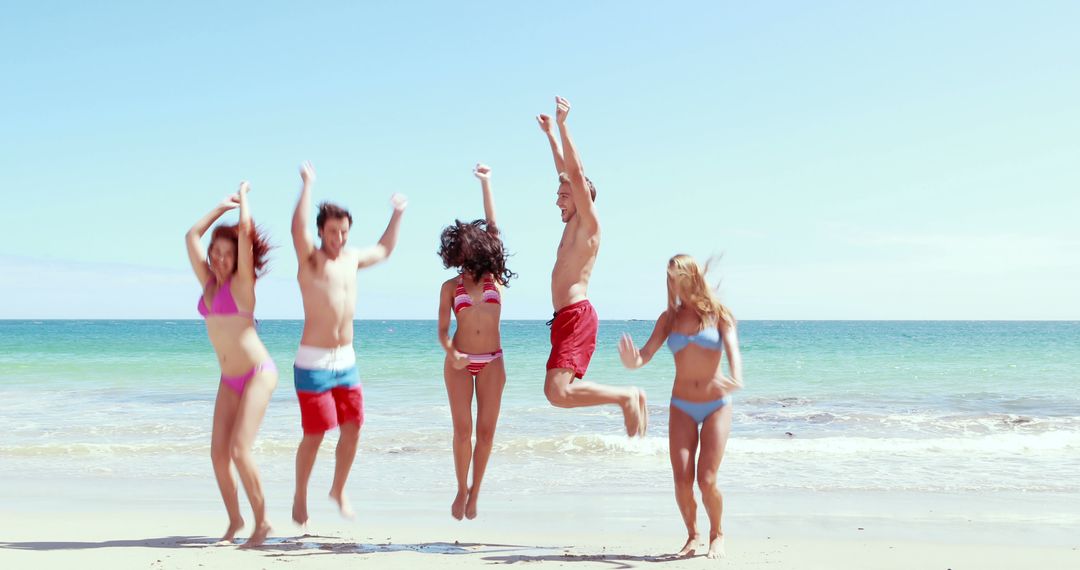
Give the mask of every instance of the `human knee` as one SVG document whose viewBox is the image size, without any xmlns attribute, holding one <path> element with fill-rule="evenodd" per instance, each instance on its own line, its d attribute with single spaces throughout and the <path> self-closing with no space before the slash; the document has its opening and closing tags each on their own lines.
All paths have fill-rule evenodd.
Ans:
<svg viewBox="0 0 1080 570">
<path fill-rule="evenodd" d="M 678 475 L 674 476 L 674 485 L 677 492 L 681 493 L 692 492 L 693 490 L 695 480 L 692 472 L 688 474 Z"/>
<path fill-rule="evenodd" d="M 341 439 L 358 439 L 360 430 L 360 424 L 356 422 L 347 422 L 342 424 L 339 426 L 340 432 Z"/>
<path fill-rule="evenodd" d="M 472 430 L 473 426 L 471 420 L 467 421 L 455 421 L 453 425 L 454 436 L 455 440 L 462 441 L 471 441 L 472 437 Z"/>
<path fill-rule="evenodd" d="M 569 407 L 570 393 L 569 387 L 552 383 L 545 386 L 545 395 L 550 403 L 557 407 Z"/>
<path fill-rule="evenodd" d="M 699 473 L 698 478 L 698 483 L 702 492 L 715 492 L 717 488 L 717 478 L 715 473 Z"/>
<path fill-rule="evenodd" d="M 226 463 L 230 461 L 232 457 L 230 447 L 227 442 L 219 442 L 211 445 L 210 455 L 213 463 Z"/>
<path fill-rule="evenodd" d="M 229 449 L 231 457 L 235 460 L 246 455 L 250 450 L 248 445 L 239 440 L 234 440 L 230 445 Z"/>
<path fill-rule="evenodd" d="M 477 445 L 487 445 L 489 446 L 493 444 L 495 430 L 495 426 L 482 423 L 477 425 L 476 434 Z"/>
<path fill-rule="evenodd" d="M 317 450 L 324 438 L 325 432 L 319 432 L 317 433 L 305 433 L 300 444 L 301 448 L 309 450 L 313 449 Z"/>
</svg>

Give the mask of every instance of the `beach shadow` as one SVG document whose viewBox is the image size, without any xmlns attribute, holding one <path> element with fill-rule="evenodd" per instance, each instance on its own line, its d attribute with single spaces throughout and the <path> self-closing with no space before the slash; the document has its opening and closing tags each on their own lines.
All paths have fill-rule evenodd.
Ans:
<svg viewBox="0 0 1080 570">
<path fill-rule="evenodd" d="M 27 542 L 0 542 L 0 549 L 39 551 L 100 549 L 105 548 L 163 548 L 167 549 L 200 548 L 237 548 L 243 545 L 243 539 L 229 544 L 219 544 L 217 539 L 204 536 L 170 536 L 168 537 L 122 540 L 111 540 L 96 542 L 53 541 Z M 314 547 L 307 543 L 297 542 L 301 538 L 312 538 L 321 539 L 334 538 L 314 535 L 306 535 L 302 537 L 269 537 L 262 546 L 251 549 L 255 551 L 293 551 Z"/>
<path fill-rule="evenodd" d="M 123 540 L 112 540 L 96 542 L 52 541 L 30 542 L 0 542 L 0 549 L 40 551 L 65 550 L 77 550 L 107 548 L 126 548 L 130 547 L 145 548 L 184 548 L 203 547 L 212 545 L 217 540 L 204 536 L 172 536 L 168 537 Z"/>
<path fill-rule="evenodd" d="M 323 554 L 372 554 L 402 552 L 413 552 L 448 555 L 484 555 L 511 552 L 546 550 L 555 550 L 556 546 L 550 548 L 533 546 L 485 543 L 437 542 L 411 543 L 368 543 L 346 542 L 326 542 L 304 541 L 308 539 L 330 538 L 306 535 L 286 544 L 270 545 L 269 549 L 280 551 L 270 557 L 289 557 L 295 555 L 284 551 L 307 551 L 295 553 L 307 556 Z M 265 545 L 258 550 L 269 550 Z"/>
<path fill-rule="evenodd" d="M 564 554 L 535 555 L 489 556 L 481 559 L 493 563 L 507 564 L 537 562 L 580 562 L 609 564 L 614 568 L 632 568 L 636 566 L 630 562 L 639 562 L 656 563 L 684 561 L 697 556 L 684 556 L 680 557 L 673 554 L 668 554 L 651 556 L 637 555 L 603 554 L 578 554 L 562 553 Z"/>
<path fill-rule="evenodd" d="M 474 555 L 487 562 L 506 564 L 537 562 L 584 562 L 610 564 L 613 568 L 634 568 L 633 562 L 666 562 L 684 560 L 671 555 L 643 556 L 612 554 L 576 554 L 564 553 L 570 546 L 537 546 L 489 543 L 435 542 L 411 543 L 374 543 L 340 542 L 340 537 L 313 535 L 302 535 L 291 537 L 271 537 L 261 546 L 251 551 L 266 553 L 266 557 L 286 559 L 296 556 L 312 556 L 332 554 L 368 555 L 373 554 L 403 552 L 449 555 Z M 243 542 L 221 545 L 213 538 L 202 536 L 170 536 L 166 537 L 92 542 L 59 541 L 0 542 L 0 549 L 34 551 L 82 550 L 110 548 L 151 548 L 174 549 L 209 548 L 239 548 Z"/>
</svg>

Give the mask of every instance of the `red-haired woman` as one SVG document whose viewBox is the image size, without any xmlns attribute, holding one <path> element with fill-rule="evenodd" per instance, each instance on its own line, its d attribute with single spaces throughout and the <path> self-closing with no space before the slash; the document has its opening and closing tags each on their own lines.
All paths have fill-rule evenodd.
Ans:
<svg viewBox="0 0 1080 570">
<path fill-rule="evenodd" d="M 453 451 L 458 491 L 450 510 L 455 519 L 476 518 L 479 490 L 490 455 L 506 377 L 500 338 L 501 291 L 515 275 L 506 268 L 507 254 L 496 225 L 489 167 L 478 163 L 473 173 L 481 182 L 486 219 L 463 223 L 459 220 L 443 230 L 438 254 L 447 268 L 458 268 L 459 275 L 444 282 L 441 288 L 438 318 L 438 339 L 447 354 L 444 365 L 444 376 L 453 422 Z M 475 391 L 477 398 L 475 451 L 472 444 L 473 419 L 471 402 Z M 457 320 L 457 327 L 452 341 L 449 335 L 451 311 Z M 467 485 L 470 463 L 473 473 L 472 486 Z"/>
<path fill-rule="evenodd" d="M 700 539 L 697 528 L 697 507 L 693 489 L 696 476 L 710 523 L 709 558 L 724 557 L 724 544 L 721 526 L 722 496 L 717 485 L 717 473 L 731 429 L 732 412 L 730 394 L 743 386 L 741 360 L 734 316 L 716 297 L 704 278 L 708 267 L 703 270 L 692 257 L 681 253 L 670 259 L 667 270 L 668 307 L 658 318 L 652 334 L 644 347 L 638 350 L 627 333 L 618 344 L 622 362 L 627 368 L 636 369 L 647 363 L 666 340 L 675 360 L 675 377 L 670 405 L 669 447 L 675 486 L 676 499 L 689 535 L 678 556 L 693 555 Z M 723 352 L 727 352 L 730 376 L 724 376 L 721 364 Z"/>
<path fill-rule="evenodd" d="M 253 313 L 255 306 L 255 281 L 265 270 L 269 244 L 253 225 L 247 201 L 249 185 L 243 181 L 237 193 L 227 198 L 199 220 L 187 233 L 186 240 L 190 262 L 202 288 L 197 308 L 205 320 L 208 336 L 215 350 L 221 369 L 213 419 L 211 457 L 216 478 L 229 518 L 229 524 L 221 542 L 231 542 L 244 523 L 240 510 L 237 485 L 230 470 L 234 463 L 255 515 L 255 529 L 244 546 L 253 547 L 261 545 L 270 531 L 260 479 L 250 450 L 278 379 L 276 367 L 256 331 Z M 214 222 L 226 212 L 238 207 L 240 212 L 239 225 L 218 225 L 212 233 L 209 256 L 203 248 L 201 238 Z"/>
</svg>

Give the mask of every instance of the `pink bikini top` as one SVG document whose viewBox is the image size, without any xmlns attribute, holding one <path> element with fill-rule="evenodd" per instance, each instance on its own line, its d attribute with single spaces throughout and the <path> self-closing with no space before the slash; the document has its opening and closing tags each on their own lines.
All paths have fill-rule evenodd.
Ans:
<svg viewBox="0 0 1080 570">
<path fill-rule="evenodd" d="M 248 318 L 253 318 L 253 313 L 239 310 L 233 297 L 231 291 L 231 279 L 225 282 L 218 290 L 212 300 L 210 309 L 208 310 L 205 303 L 205 295 L 200 296 L 197 308 L 200 315 L 205 319 L 211 316 L 240 316 Z"/>
<path fill-rule="evenodd" d="M 464 309 L 472 306 L 472 299 L 465 288 L 462 277 L 459 276 L 455 290 L 453 310 L 455 314 Z M 501 296 L 491 276 L 489 275 L 483 279 L 481 301 L 487 303 L 501 304 Z"/>
</svg>

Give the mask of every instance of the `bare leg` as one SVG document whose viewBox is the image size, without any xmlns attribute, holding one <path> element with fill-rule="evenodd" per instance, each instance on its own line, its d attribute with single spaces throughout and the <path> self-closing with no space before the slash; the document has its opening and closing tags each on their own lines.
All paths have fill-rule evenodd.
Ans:
<svg viewBox="0 0 1080 570">
<path fill-rule="evenodd" d="M 717 485 L 717 472 L 722 459 L 730 431 L 732 418 L 731 404 L 710 415 L 703 423 L 701 433 L 701 450 L 698 462 L 698 481 L 702 494 L 703 502 L 710 521 L 710 542 L 707 558 L 721 558 L 725 556 L 721 519 L 723 507 L 722 496 Z"/>
<path fill-rule="evenodd" d="M 574 372 L 569 369 L 552 369 L 547 371 L 545 382 L 545 395 L 554 406 L 562 408 L 570 408 L 611 404 L 619 405 L 623 411 L 627 433 L 632 436 L 642 434 L 645 428 L 642 412 L 645 398 L 644 392 L 635 387 L 625 388 L 616 387 L 585 381 L 574 382 Z"/>
<path fill-rule="evenodd" d="M 229 519 L 227 530 L 220 540 L 221 543 L 231 543 L 237 532 L 245 525 L 240 511 L 237 484 L 231 469 L 232 462 L 230 448 L 230 440 L 241 396 L 220 382 L 214 411 L 211 446 L 211 458 L 216 479 Z"/>
<path fill-rule="evenodd" d="M 506 376 L 503 359 L 499 358 L 491 362 L 481 371 L 476 380 L 477 410 L 475 451 L 473 455 L 473 469 L 472 482 L 465 511 L 466 518 L 473 519 L 477 516 L 477 504 L 480 488 L 491 452 Z"/>
<path fill-rule="evenodd" d="M 296 485 L 292 515 L 293 521 L 305 529 L 309 519 L 307 507 L 307 492 L 310 478 L 316 459 L 319 448 L 324 437 L 324 432 L 315 434 L 304 434 L 296 455 Z"/>
<path fill-rule="evenodd" d="M 251 451 L 259 427 L 263 419 L 273 390 L 277 383 L 277 371 L 263 371 L 256 374 L 248 383 L 242 396 L 231 440 L 231 453 L 255 516 L 255 530 L 243 546 L 248 548 L 260 546 L 272 528 L 266 517 L 265 502 L 257 469 Z"/>
<path fill-rule="evenodd" d="M 444 363 L 444 377 L 453 423 L 453 450 L 457 488 L 457 494 L 451 508 L 451 513 L 454 518 L 460 520 L 464 517 L 468 491 L 468 473 L 472 456 L 472 413 L 473 383 L 472 376 L 465 370 L 459 370 L 452 367 L 448 359 Z"/>
<path fill-rule="evenodd" d="M 356 456 L 360 430 L 359 422 L 352 421 L 340 425 L 340 437 L 336 449 L 335 475 L 329 495 L 331 499 L 337 503 L 342 516 L 351 519 L 356 517 L 345 494 L 344 490 L 347 479 Z"/>
<path fill-rule="evenodd" d="M 674 480 L 676 501 L 688 533 L 687 541 L 676 556 L 693 556 L 700 541 L 700 537 L 697 527 L 697 504 L 694 496 L 695 462 L 698 444 L 698 433 L 697 424 L 685 413 L 671 405 L 669 427 L 669 448 Z"/>
</svg>

